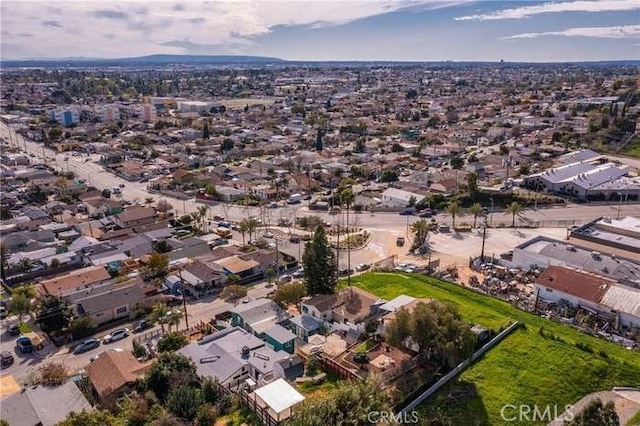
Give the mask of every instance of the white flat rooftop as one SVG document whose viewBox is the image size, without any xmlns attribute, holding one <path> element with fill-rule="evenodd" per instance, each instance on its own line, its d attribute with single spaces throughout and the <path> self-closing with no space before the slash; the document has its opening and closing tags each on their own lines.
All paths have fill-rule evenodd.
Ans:
<svg viewBox="0 0 640 426">
<path fill-rule="evenodd" d="M 281 413 L 291 407 L 303 401 L 305 397 L 283 379 L 281 378 L 259 389 L 255 390 L 255 394 L 277 414 Z"/>
</svg>

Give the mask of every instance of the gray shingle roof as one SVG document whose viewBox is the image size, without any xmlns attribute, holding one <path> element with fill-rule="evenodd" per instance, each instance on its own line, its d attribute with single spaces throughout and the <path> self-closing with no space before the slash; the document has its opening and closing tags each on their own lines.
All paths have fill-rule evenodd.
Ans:
<svg viewBox="0 0 640 426">
<path fill-rule="evenodd" d="M 91 406 L 73 381 L 69 381 L 63 385 L 54 388 L 39 386 L 35 388 L 28 388 L 22 392 L 14 394 L 2 400 L 0 407 L 1 418 L 7 420 L 11 426 L 33 426 L 39 424 L 43 426 L 53 426 L 64 420 L 71 411 L 78 412 L 85 410 L 92 410 Z"/>
</svg>

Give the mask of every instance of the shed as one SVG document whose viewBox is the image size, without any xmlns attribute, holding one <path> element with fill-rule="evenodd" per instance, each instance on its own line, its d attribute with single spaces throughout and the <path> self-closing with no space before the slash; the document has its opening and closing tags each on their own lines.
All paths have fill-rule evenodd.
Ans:
<svg viewBox="0 0 640 426">
<path fill-rule="evenodd" d="M 268 413 L 273 418 L 278 422 L 282 421 L 290 417 L 292 413 L 292 407 L 301 402 L 306 398 L 283 379 L 281 378 L 271 383 L 256 390 L 253 395 L 255 402 Z"/>
</svg>

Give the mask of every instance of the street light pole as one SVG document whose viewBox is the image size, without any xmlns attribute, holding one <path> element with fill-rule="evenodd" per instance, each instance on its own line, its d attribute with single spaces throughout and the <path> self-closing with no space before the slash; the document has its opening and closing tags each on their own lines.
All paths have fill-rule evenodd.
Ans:
<svg viewBox="0 0 640 426">
<path fill-rule="evenodd" d="M 484 263 L 485 243 L 486 239 L 487 225 L 486 216 L 485 218 L 483 230 L 482 246 L 481 251 L 481 262 Z"/>
</svg>

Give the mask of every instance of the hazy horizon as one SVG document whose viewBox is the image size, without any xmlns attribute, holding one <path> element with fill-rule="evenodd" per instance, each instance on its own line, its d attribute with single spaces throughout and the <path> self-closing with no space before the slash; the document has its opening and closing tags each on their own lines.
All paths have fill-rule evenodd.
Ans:
<svg viewBox="0 0 640 426">
<path fill-rule="evenodd" d="M 491 62 L 503 60 L 507 62 L 573 62 L 634 60 L 640 57 L 640 3 L 636 0 L 572 0 L 553 2 L 529 1 L 412 0 L 344 1 L 237 1 L 218 2 L 196 1 L 71 1 L 64 2 L 7 0 L 0 4 L 2 31 L 0 56 L 3 60 L 100 59 L 120 59 L 159 54 L 182 55 L 235 55 L 271 57 L 294 61 L 330 61 Z"/>
</svg>

